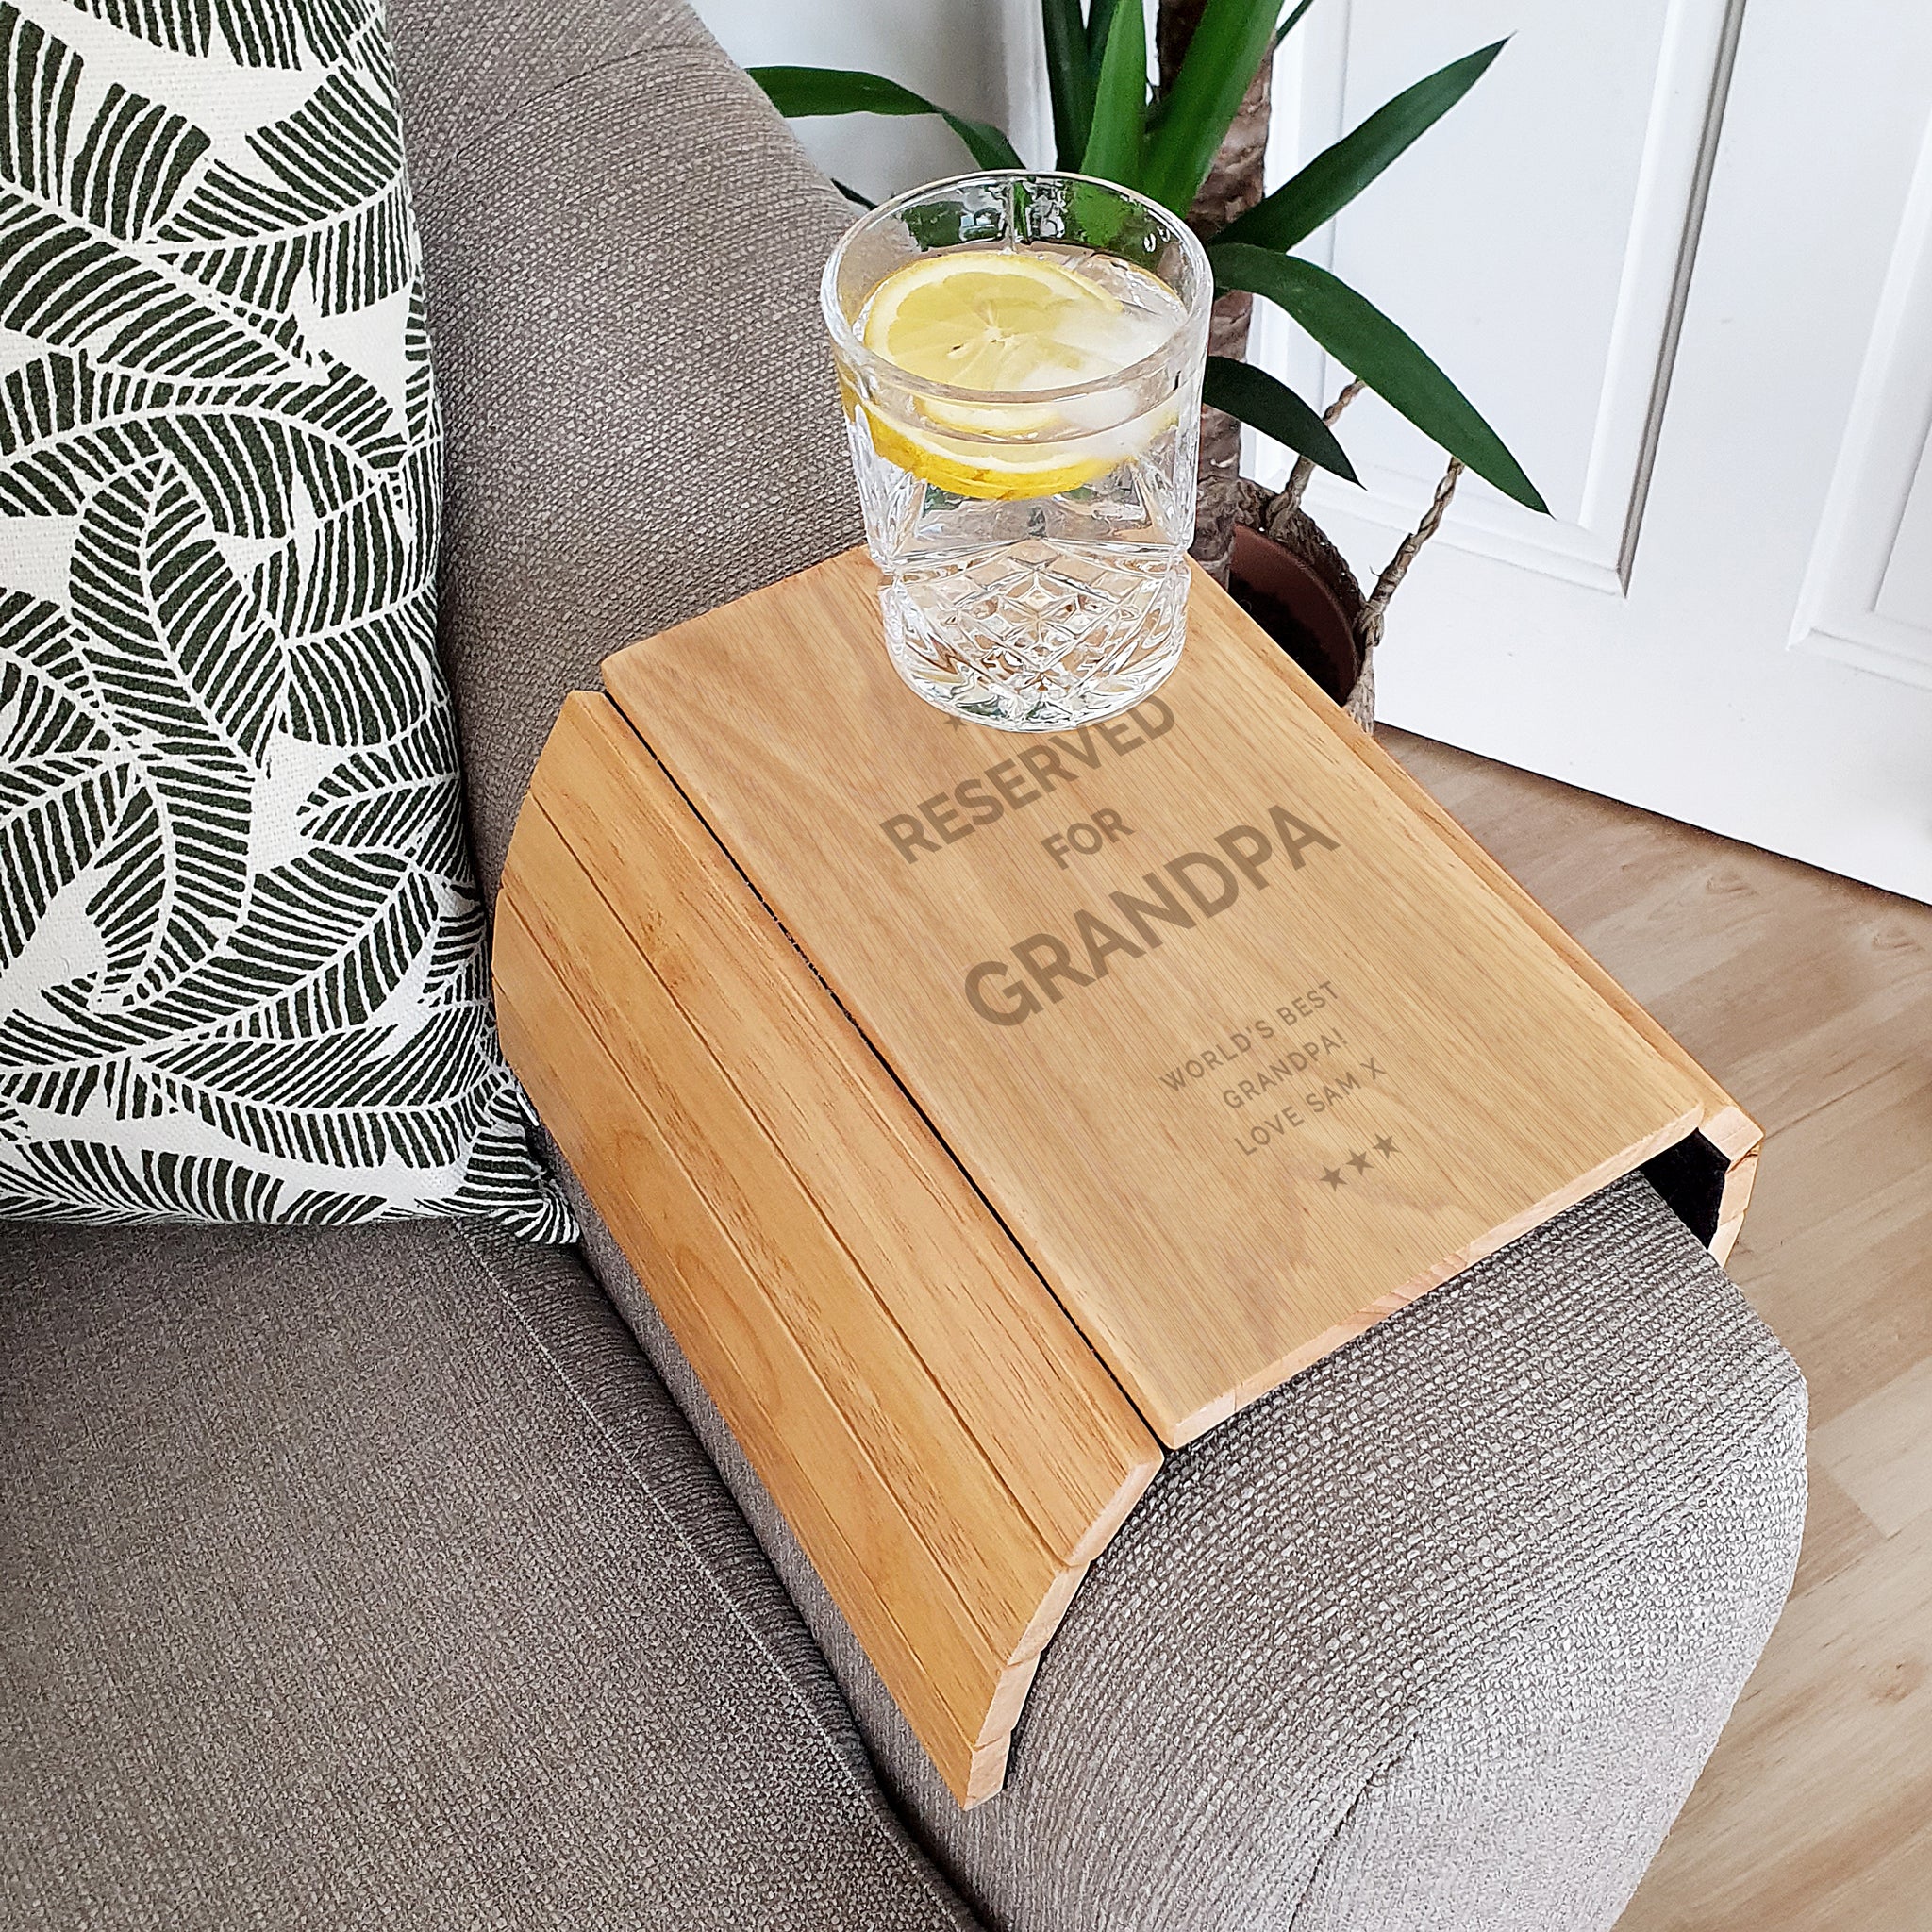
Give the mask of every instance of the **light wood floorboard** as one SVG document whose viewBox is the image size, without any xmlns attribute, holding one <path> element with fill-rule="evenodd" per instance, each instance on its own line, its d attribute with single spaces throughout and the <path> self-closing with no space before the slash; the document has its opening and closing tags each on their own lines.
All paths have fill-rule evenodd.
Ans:
<svg viewBox="0 0 1932 1932">
<path fill-rule="evenodd" d="M 1391 748 L 1468 828 L 1722 1080 L 1768 1132 L 1757 1191 L 1730 1272 L 1803 1367 L 1810 1388 L 1811 1500 L 1793 1597 L 1708 1767 L 1620 1926 L 1627 1932 L 1932 1932 L 1932 909 L 1398 732 L 1383 733 Z"/>
</svg>

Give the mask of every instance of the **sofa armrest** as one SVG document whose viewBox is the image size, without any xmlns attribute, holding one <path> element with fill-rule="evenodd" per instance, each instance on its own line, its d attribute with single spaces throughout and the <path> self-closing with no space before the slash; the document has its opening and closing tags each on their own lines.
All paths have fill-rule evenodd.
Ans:
<svg viewBox="0 0 1932 1932">
<path fill-rule="evenodd" d="M 854 211 L 808 159 L 765 98 L 678 0 L 390 0 L 413 195 L 423 242 L 431 340 L 446 423 L 447 462 L 440 630 L 460 730 L 470 826 L 479 879 L 491 902 L 535 761 L 568 691 L 595 687 L 603 656 L 850 547 L 861 534 L 858 502 L 817 297 L 819 270 Z"/>
<path fill-rule="evenodd" d="M 1631 1177 L 1478 1264 L 1172 1458 L 1082 1588 L 1044 1658 L 1018 1732 L 1006 1790 L 970 1814 L 955 1807 L 608 1238 L 587 1213 L 591 1260 L 688 1408 L 834 1666 L 886 1781 L 921 1837 L 991 1924 L 1016 1932 L 1294 1931 L 1578 1932 L 1613 1924 L 1687 1794 L 1785 1601 L 1805 1515 L 1805 1389 L 1794 1366 L 1714 1262 L 1641 1177 Z"/>
<path fill-rule="evenodd" d="M 1473 1269 L 1174 1458 L 1083 1592 L 1037 1683 L 1003 1816 L 948 1817 L 919 1782 L 919 1814 L 948 1861 L 999 1924 L 1058 1927 L 1505 1928 L 1561 1932 L 1613 1924 L 1689 1790 L 1781 1608 L 1796 1561 L 1804 1510 L 1804 1391 L 1795 1367 L 1646 1182 L 1634 1176 Z"/>
</svg>

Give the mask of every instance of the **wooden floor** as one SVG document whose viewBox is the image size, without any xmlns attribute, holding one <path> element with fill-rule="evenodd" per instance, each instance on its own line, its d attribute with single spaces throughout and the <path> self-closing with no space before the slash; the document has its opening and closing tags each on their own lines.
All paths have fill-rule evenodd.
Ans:
<svg viewBox="0 0 1932 1932">
<path fill-rule="evenodd" d="M 1932 909 L 1417 739 L 1388 731 L 1385 741 L 1461 822 L 1727 1086 L 1768 1132 L 1752 1210 L 1730 1265 L 1734 1276 L 1803 1368 L 1810 1389 L 1810 1512 L 1794 1595 L 1707 1771 L 1622 1923 L 1631 1932 L 1932 1932 Z"/>
</svg>

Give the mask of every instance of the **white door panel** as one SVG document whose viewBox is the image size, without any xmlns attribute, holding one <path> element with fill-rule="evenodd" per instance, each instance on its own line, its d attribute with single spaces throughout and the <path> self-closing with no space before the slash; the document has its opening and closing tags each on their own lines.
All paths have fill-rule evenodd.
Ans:
<svg viewBox="0 0 1932 1932">
<path fill-rule="evenodd" d="M 1928 125 L 1866 353 L 1794 625 L 1792 645 L 1932 688 L 1932 122 Z"/>
<path fill-rule="evenodd" d="M 1475 483 L 1457 517 L 1460 541 L 1604 589 L 1615 578 L 1656 393 L 1668 375 L 1668 328 L 1725 21 L 1724 0 L 1643 0 L 1619 8 L 1551 12 L 1515 39 L 1470 98 L 1309 251 L 1391 310 L 1486 408 L 1507 420 L 1507 439 L 1552 505 L 1554 519 L 1536 518 Z M 1507 0 L 1441 7 L 1416 0 L 1348 0 L 1310 14 L 1294 66 L 1283 65 L 1274 148 L 1281 174 L 1423 74 L 1510 30 L 1521 11 Z M 1347 440 L 1369 493 L 1351 507 L 1396 530 L 1433 486 L 1441 465 L 1434 448 L 1391 412 L 1369 403 L 1351 418 Z M 1302 338 L 1290 377 L 1331 394 L 1343 378 Z M 1277 320 L 1262 333 L 1262 356 L 1292 336 Z"/>
<path fill-rule="evenodd" d="M 1295 36 L 1279 74 L 1276 170 L 1286 172 L 1418 75 L 1522 22 L 1521 32 L 1472 95 L 1312 247 L 1428 346 L 1497 425 L 1553 503 L 1554 518 L 1535 519 L 1473 479 L 1396 602 L 1377 676 L 1390 721 L 1898 890 L 1932 899 L 1932 8 L 1860 0 L 1824 11 L 1785 0 L 1654 0 L 1606 9 L 1546 4 L 1529 13 L 1487 0 L 1323 0 Z M 1366 489 L 1318 480 L 1310 505 L 1368 574 L 1424 505 L 1440 464 L 1427 443 L 1367 397 L 1343 425 Z M 1342 377 L 1276 321 L 1257 330 L 1256 351 L 1307 391 L 1331 395 Z M 1264 480 L 1286 475 L 1286 456 L 1268 446 L 1257 458 Z"/>
</svg>

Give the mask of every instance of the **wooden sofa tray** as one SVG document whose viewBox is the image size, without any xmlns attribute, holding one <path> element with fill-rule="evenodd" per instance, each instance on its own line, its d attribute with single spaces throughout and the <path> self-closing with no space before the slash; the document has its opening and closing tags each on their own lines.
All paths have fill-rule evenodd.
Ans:
<svg viewBox="0 0 1932 1932">
<path fill-rule="evenodd" d="M 605 664 L 606 692 L 568 700 L 521 815 L 499 902 L 494 974 L 507 1051 L 538 1108 L 924 1746 L 963 1804 L 993 1791 L 1040 1649 L 1161 1457 L 1482 1255 L 1641 1164 L 1721 1256 L 1742 1217 L 1759 1135 L 1725 1094 L 1206 577 L 1195 577 L 1184 660 L 1157 696 L 1109 724 L 1040 737 L 956 724 L 906 691 L 885 657 L 872 566 L 853 552 L 625 651 Z"/>
</svg>

